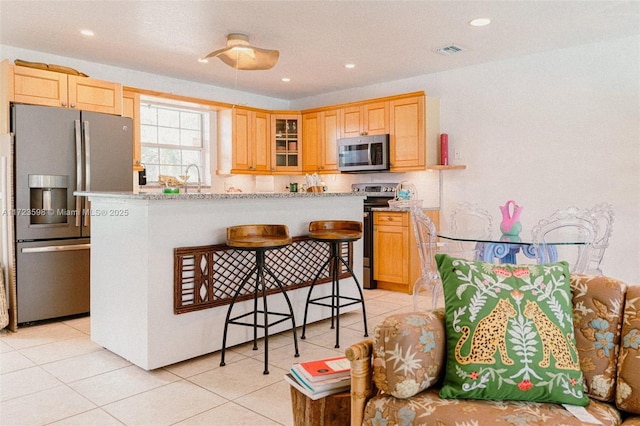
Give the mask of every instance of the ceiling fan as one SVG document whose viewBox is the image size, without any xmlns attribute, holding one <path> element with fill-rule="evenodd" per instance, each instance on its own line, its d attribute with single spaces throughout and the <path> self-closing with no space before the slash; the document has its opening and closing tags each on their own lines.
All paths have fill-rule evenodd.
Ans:
<svg viewBox="0 0 640 426">
<path fill-rule="evenodd" d="M 232 33 L 227 35 L 227 47 L 222 49 L 216 50 L 208 54 L 204 59 L 212 57 L 217 57 L 226 64 L 236 69 L 243 70 L 266 70 L 272 68 L 278 60 L 279 56 L 279 51 L 259 48 L 249 45 L 249 38 L 246 34 L 238 33 Z"/>
</svg>

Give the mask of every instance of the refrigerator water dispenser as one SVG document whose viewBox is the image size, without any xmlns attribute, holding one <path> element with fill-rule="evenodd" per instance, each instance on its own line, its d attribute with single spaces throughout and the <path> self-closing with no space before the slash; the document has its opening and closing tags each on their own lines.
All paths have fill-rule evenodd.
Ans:
<svg viewBox="0 0 640 426">
<path fill-rule="evenodd" d="M 69 176 L 63 175 L 30 175 L 28 180 L 30 192 L 30 223 L 34 225 L 67 224 L 67 214 L 71 213 L 67 207 L 67 195 L 69 183 Z"/>
</svg>

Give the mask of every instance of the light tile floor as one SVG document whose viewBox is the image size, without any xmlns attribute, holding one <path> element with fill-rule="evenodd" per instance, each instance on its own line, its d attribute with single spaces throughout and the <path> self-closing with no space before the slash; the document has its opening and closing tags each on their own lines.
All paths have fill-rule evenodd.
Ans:
<svg viewBox="0 0 640 426">
<path fill-rule="evenodd" d="M 362 313 L 358 310 L 341 315 L 340 349 L 335 349 L 335 330 L 330 329 L 329 319 L 307 326 L 306 340 L 299 340 L 300 358 L 295 358 L 290 330 L 269 338 L 269 375 L 263 375 L 263 355 L 261 343 L 258 351 L 253 351 L 251 342 L 228 349 L 225 368 L 219 366 L 220 356 L 217 352 L 151 371 L 145 371 L 92 342 L 90 338 L 90 318 L 86 317 L 19 328 L 17 333 L 0 332 L 0 425 L 17 425 L 293 425 L 289 385 L 282 379 L 292 363 L 343 354 L 349 345 L 363 339 Z M 390 313 L 412 311 L 411 295 L 381 290 L 364 290 L 370 337 L 376 324 Z"/>
</svg>

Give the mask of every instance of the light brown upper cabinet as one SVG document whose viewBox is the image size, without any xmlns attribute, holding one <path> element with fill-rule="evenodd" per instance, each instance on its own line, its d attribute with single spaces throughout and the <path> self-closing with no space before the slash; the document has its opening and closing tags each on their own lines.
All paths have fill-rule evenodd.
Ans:
<svg viewBox="0 0 640 426">
<path fill-rule="evenodd" d="M 303 132 L 303 171 L 311 173 L 337 173 L 337 141 L 340 136 L 340 112 L 338 109 L 302 114 Z"/>
<path fill-rule="evenodd" d="M 271 114 L 271 128 L 273 141 L 271 145 L 272 154 L 271 158 L 272 164 L 272 172 L 276 174 L 288 174 L 297 173 L 302 171 L 302 141 L 301 137 L 302 133 L 302 118 L 301 114 Z"/>
<path fill-rule="evenodd" d="M 426 149 L 425 126 L 425 95 L 412 97 L 390 100 L 390 170 L 396 172 L 400 171 L 423 170 L 426 168 Z"/>
<path fill-rule="evenodd" d="M 390 130 L 389 125 L 389 101 L 380 101 L 378 102 L 368 102 L 352 106 L 344 107 L 341 110 L 341 137 L 355 137 L 363 135 L 371 135 L 388 134 Z"/>
<path fill-rule="evenodd" d="M 143 169 L 140 163 L 141 159 L 140 119 L 140 97 L 139 93 L 127 90 L 123 90 L 123 101 L 122 116 L 132 118 L 133 122 L 133 164 L 134 170 L 138 171 Z"/>
<path fill-rule="evenodd" d="M 11 100 L 17 102 L 40 105 L 69 108 L 120 115 L 122 114 L 122 97 L 123 93 L 121 84 L 34 68 L 13 66 L 12 70 L 13 78 L 10 78 L 9 84 L 13 83 L 13 96 Z"/>
<path fill-rule="evenodd" d="M 270 115 L 264 112 L 249 110 L 241 108 L 233 108 L 232 113 L 232 168 L 231 173 L 244 173 L 267 174 L 271 171 L 270 144 Z"/>
</svg>

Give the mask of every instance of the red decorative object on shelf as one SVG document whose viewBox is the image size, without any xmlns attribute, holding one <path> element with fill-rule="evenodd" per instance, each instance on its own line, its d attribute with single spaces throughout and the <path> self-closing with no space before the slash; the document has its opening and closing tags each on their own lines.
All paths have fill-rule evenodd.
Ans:
<svg viewBox="0 0 640 426">
<path fill-rule="evenodd" d="M 447 165 L 449 164 L 448 153 L 448 134 L 444 133 L 440 135 L 440 164 L 443 165 Z"/>
</svg>

